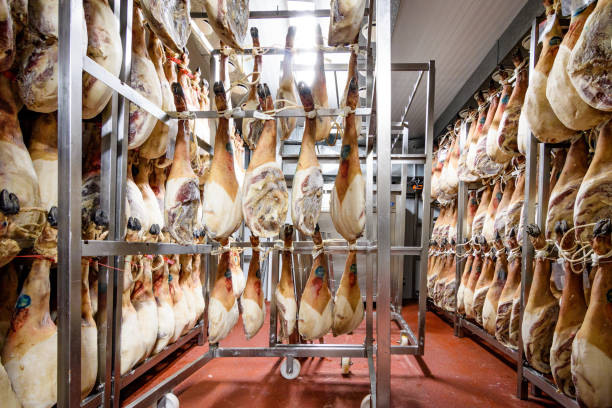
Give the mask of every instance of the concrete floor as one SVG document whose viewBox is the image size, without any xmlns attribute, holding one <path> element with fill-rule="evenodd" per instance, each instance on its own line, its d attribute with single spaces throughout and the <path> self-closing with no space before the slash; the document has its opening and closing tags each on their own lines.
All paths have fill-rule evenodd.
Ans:
<svg viewBox="0 0 612 408">
<path fill-rule="evenodd" d="M 392 356 L 392 407 L 553 407 L 557 405 L 550 400 L 531 397 L 530 401 L 520 401 L 515 397 L 516 379 L 514 364 L 488 350 L 469 337 L 460 339 L 453 336 L 452 328 L 434 314 L 428 312 L 426 322 L 426 345 L 424 358 L 420 361 L 412 356 Z M 212 361 L 174 390 L 183 408 L 202 407 L 332 407 L 359 407 L 362 398 L 369 393 L 368 367 L 366 359 L 354 359 L 349 376 L 342 376 L 339 359 L 304 359 L 299 377 L 292 381 L 283 379 L 279 371 L 280 359 L 268 358 L 225 358 Z M 207 350 L 207 346 L 193 348 L 145 379 L 146 385 L 136 384 L 123 391 L 126 403 L 142 392 Z M 263 346 L 267 343 L 268 327 L 264 326 L 255 338 L 246 342 L 240 320 L 230 335 L 221 346 Z M 325 340 L 329 343 L 363 343 L 365 332 L 365 323 L 353 335 L 334 338 L 330 335 Z M 411 327 L 416 327 L 417 313 L 416 304 L 403 308 L 403 315 Z M 394 323 L 392 344 L 399 339 L 399 331 Z"/>
</svg>

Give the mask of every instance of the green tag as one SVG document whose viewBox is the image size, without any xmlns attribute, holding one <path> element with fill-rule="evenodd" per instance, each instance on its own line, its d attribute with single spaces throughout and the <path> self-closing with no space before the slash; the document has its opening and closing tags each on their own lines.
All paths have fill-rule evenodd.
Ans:
<svg viewBox="0 0 612 408">
<path fill-rule="evenodd" d="M 230 142 L 227 142 L 225 146 L 226 150 L 231 153 L 233 152 L 232 146 Z"/>
<path fill-rule="evenodd" d="M 356 264 L 352 264 L 350 267 L 350 272 L 354 274 L 356 274 L 357 273 L 357 269 Z"/>
<path fill-rule="evenodd" d="M 343 145 L 341 151 L 341 157 L 342 159 L 346 159 L 351 151 L 351 146 L 349 145 Z"/>
<path fill-rule="evenodd" d="M 227 278 L 231 278 L 231 271 L 228 269 L 227 269 L 224 275 L 226 279 Z"/>
<path fill-rule="evenodd" d="M 255 274 L 255 275 L 257 279 L 261 279 L 261 276 L 260 269 L 258 269 Z"/>
<path fill-rule="evenodd" d="M 315 276 L 320 277 L 318 278 L 323 278 L 325 274 L 324 268 L 322 266 L 318 266 L 315 270 Z"/>
<path fill-rule="evenodd" d="M 554 46 L 560 44 L 563 38 L 556 36 L 550 39 L 549 44 L 550 46 Z"/>
<path fill-rule="evenodd" d="M 168 282 L 171 282 L 173 280 L 173 276 L 169 274 L 168 277 Z"/>
<path fill-rule="evenodd" d="M 29 307 L 31 304 L 31 299 L 29 295 L 25 294 L 21 294 L 17 300 L 15 308 L 19 310 L 22 309 Z"/>
</svg>

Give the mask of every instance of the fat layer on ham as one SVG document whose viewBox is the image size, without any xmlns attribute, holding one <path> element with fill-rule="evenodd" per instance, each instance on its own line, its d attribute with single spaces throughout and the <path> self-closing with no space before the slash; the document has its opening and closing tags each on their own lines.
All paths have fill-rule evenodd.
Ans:
<svg viewBox="0 0 612 408">
<path fill-rule="evenodd" d="M 349 251 L 344 272 L 341 279 L 334 299 L 333 320 L 333 324 L 332 328 L 334 335 L 350 333 L 359 326 L 363 319 L 364 313 L 364 308 L 357 276 L 356 251 Z"/>
<path fill-rule="evenodd" d="M 242 42 L 246 34 L 248 26 L 249 10 L 249 0 L 193 0 L 192 5 L 192 9 L 198 7 L 200 12 L 203 5 L 209 17 L 208 21 L 211 26 L 221 41 L 232 48 L 242 50 Z"/>
<path fill-rule="evenodd" d="M 238 304 L 237 300 L 234 295 L 232 285 L 232 276 L 229 265 L 230 252 L 225 252 L 220 255 L 216 278 L 211 293 L 208 314 L 208 332 L 210 345 L 217 343 L 226 337 L 235 325 L 239 317 Z"/>
<path fill-rule="evenodd" d="M 147 19 L 148 24 L 153 31 L 163 42 L 165 46 L 172 49 L 176 52 L 180 52 L 186 47 L 188 39 L 191 33 L 190 4 L 190 0 L 173 0 L 169 1 L 151 0 L 141 0 L 140 5 Z"/>
<path fill-rule="evenodd" d="M 265 315 L 265 307 L 264 294 L 262 288 L 260 264 L 259 238 L 252 234 L 250 239 L 253 250 L 253 254 L 249 263 L 249 269 L 245 289 L 241 297 L 241 302 L 242 312 L 245 334 L 247 339 L 252 338 L 260 329 L 264 323 Z"/>
<path fill-rule="evenodd" d="M 29 151 L 33 166 L 38 178 L 41 198 L 41 204 L 44 209 L 48 211 L 51 207 L 58 205 L 58 162 L 57 139 L 57 120 L 55 114 L 44 114 L 37 117 L 34 122 L 31 135 Z"/>
<path fill-rule="evenodd" d="M 282 251 L 282 271 L 279 283 L 275 291 L 275 299 L 279 313 L 280 333 L 279 335 L 281 340 L 289 338 L 293 333 L 295 329 L 297 312 L 297 307 L 293 277 L 292 272 L 292 254 L 290 250 L 292 243 L 293 227 L 289 224 L 285 224 L 281 232 L 281 238 L 284 242 L 284 247 L 286 250 Z"/>
</svg>

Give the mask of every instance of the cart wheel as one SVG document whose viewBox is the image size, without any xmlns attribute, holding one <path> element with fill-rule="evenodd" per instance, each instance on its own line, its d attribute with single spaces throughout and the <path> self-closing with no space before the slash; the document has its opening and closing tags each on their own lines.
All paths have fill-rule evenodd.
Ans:
<svg viewBox="0 0 612 408">
<path fill-rule="evenodd" d="M 281 374 L 283 378 L 290 380 L 292 380 L 298 377 L 300 372 L 301 367 L 300 363 L 297 359 L 293 358 L 292 359 L 292 365 L 291 372 L 289 372 L 287 365 L 287 360 L 283 361 L 280 367 Z"/>
<path fill-rule="evenodd" d="M 178 398 L 172 393 L 166 393 L 160 400 L 157 405 L 157 408 L 179 408 L 180 404 Z"/>
<path fill-rule="evenodd" d="M 364 397 L 361 403 L 360 408 L 371 408 L 371 394 L 368 394 L 368 395 Z"/>
<path fill-rule="evenodd" d="M 346 375 L 350 374 L 350 366 L 352 365 L 351 358 L 349 357 L 342 357 L 341 359 L 342 375 Z"/>
<path fill-rule="evenodd" d="M 403 333 L 401 334 L 400 343 L 403 347 L 404 346 L 408 345 L 408 336 L 405 334 Z"/>
</svg>

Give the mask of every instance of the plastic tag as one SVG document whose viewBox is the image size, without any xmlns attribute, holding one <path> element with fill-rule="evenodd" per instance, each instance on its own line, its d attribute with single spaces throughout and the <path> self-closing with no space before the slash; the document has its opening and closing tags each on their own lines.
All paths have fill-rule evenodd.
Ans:
<svg viewBox="0 0 612 408">
<path fill-rule="evenodd" d="M 253 113 L 253 117 L 257 119 L 264 120 L 271 120 L 275 119 L 273 117 L 262 112 L 257 110 L 256 109 Z"/>
</svg>

